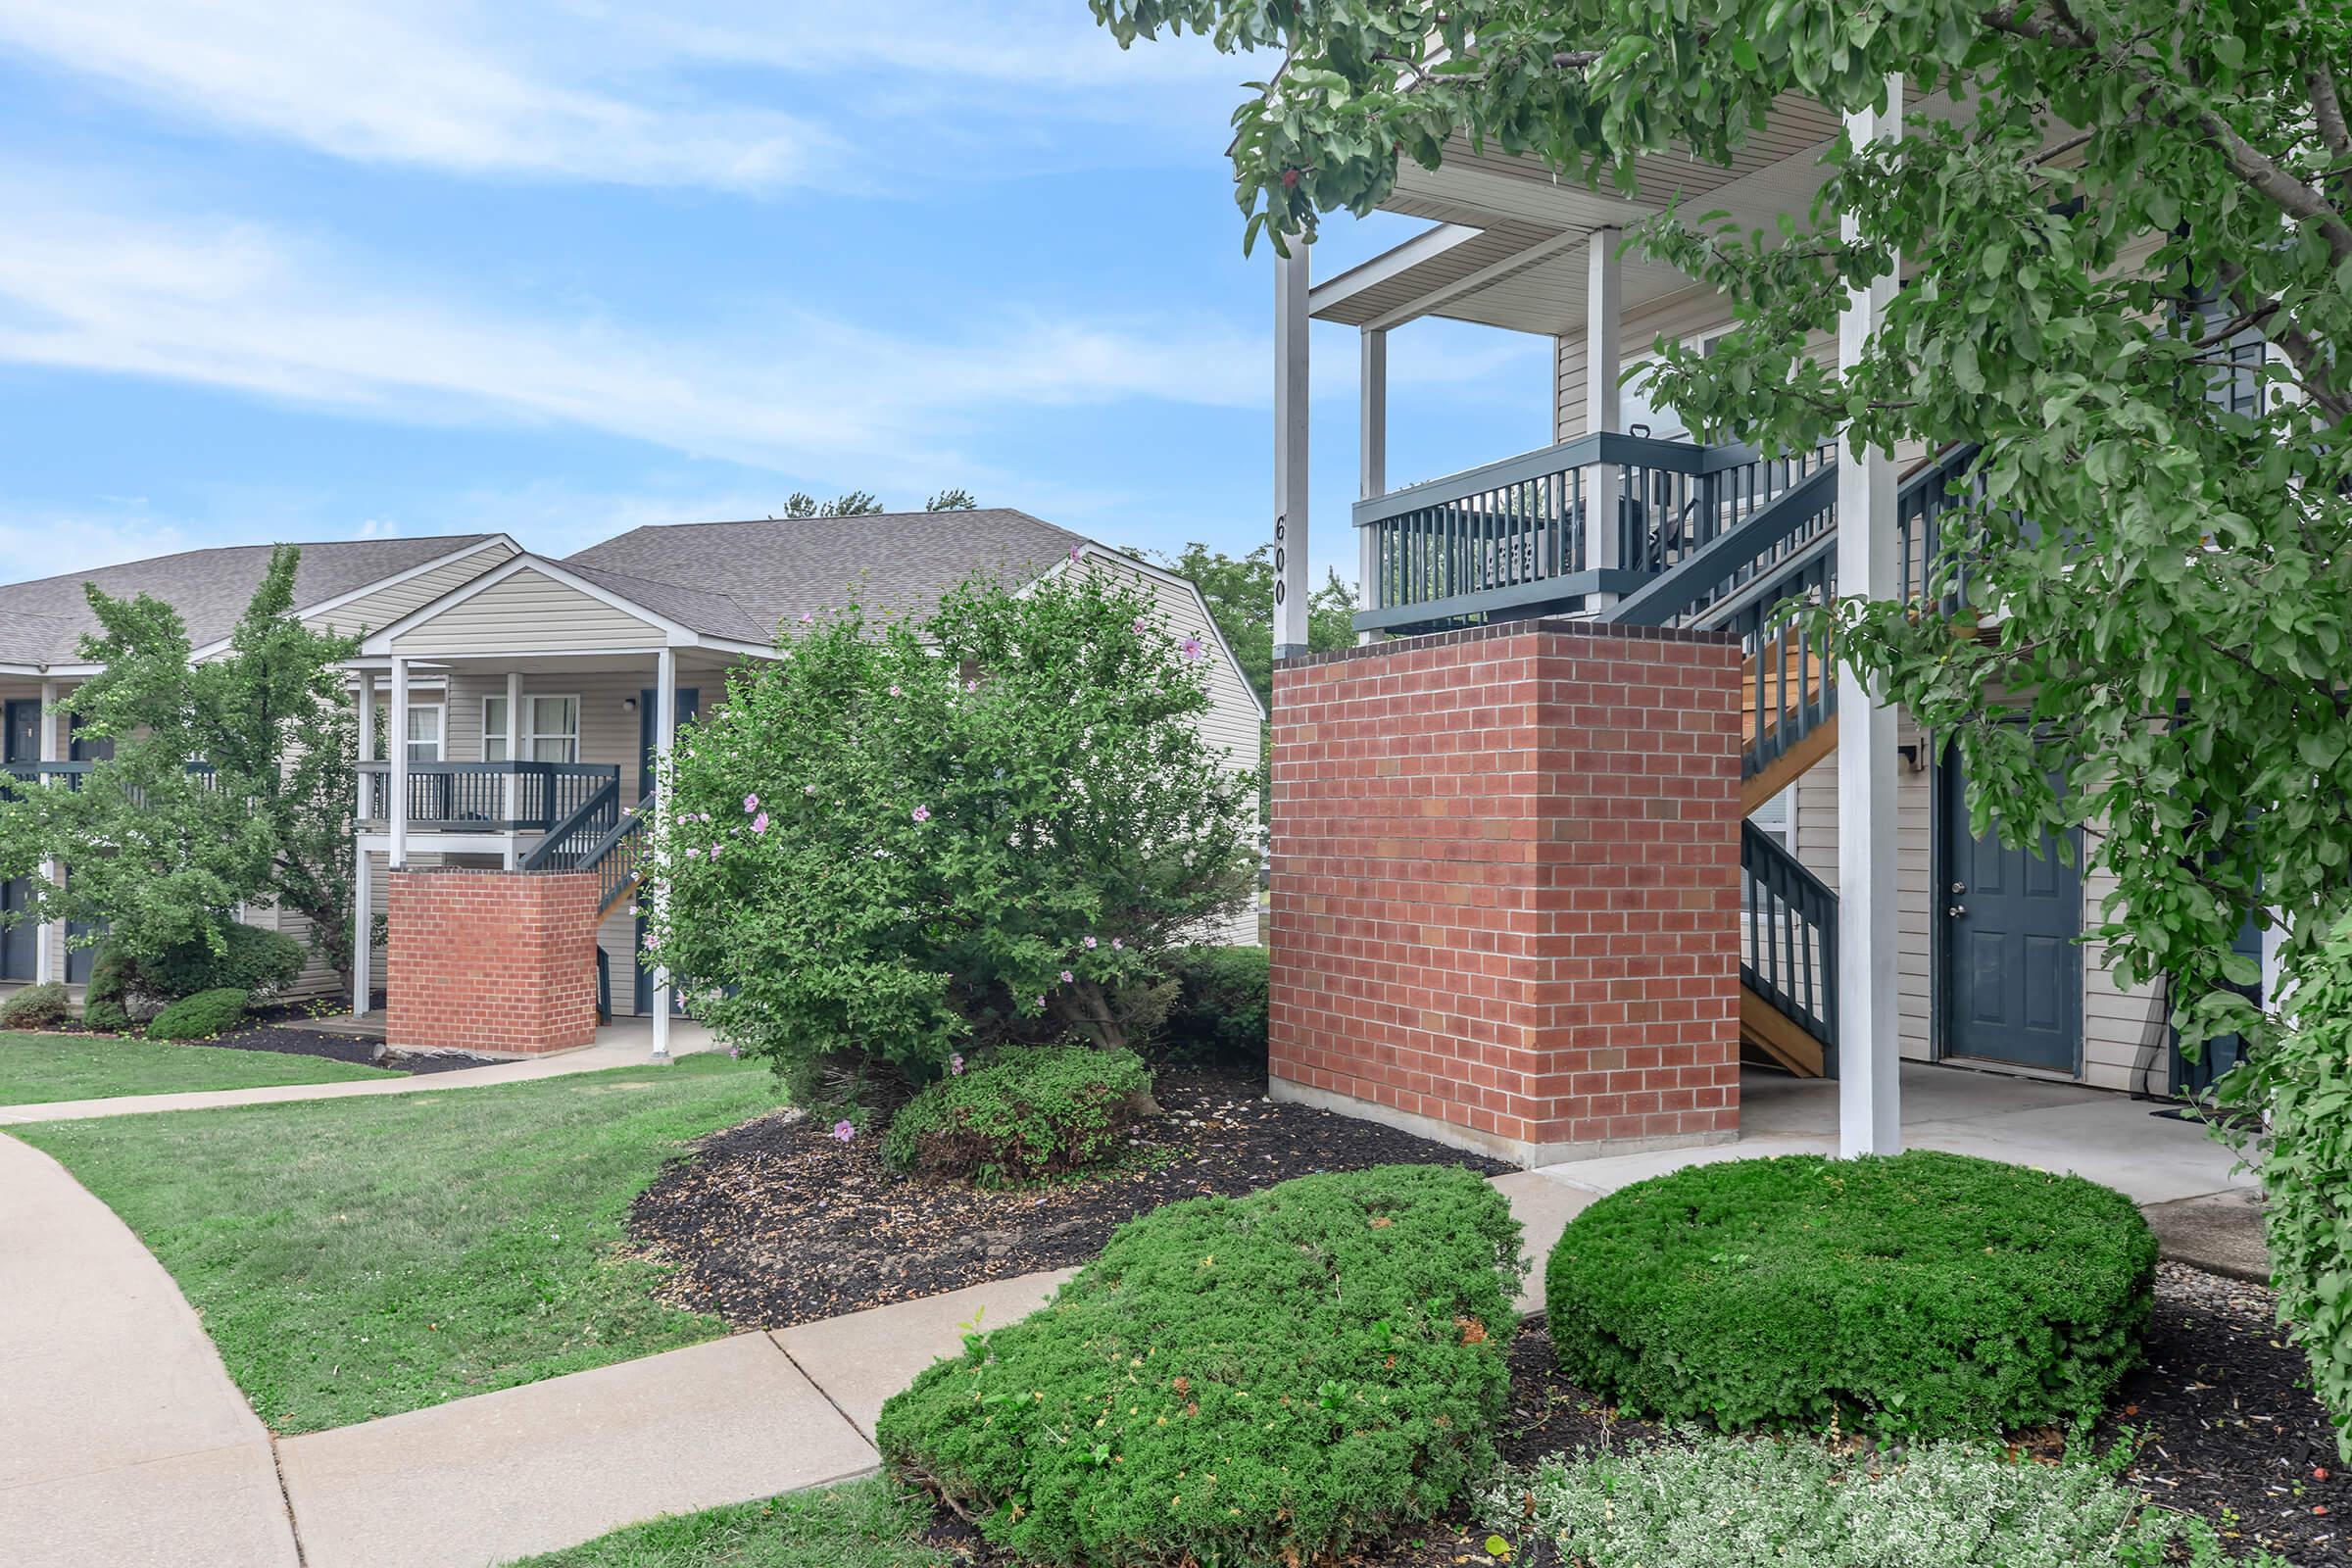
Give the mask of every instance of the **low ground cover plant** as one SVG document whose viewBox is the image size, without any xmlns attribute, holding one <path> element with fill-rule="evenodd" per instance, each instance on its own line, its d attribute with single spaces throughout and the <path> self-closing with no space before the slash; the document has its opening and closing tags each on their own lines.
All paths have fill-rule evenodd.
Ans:
<svg viewBox="0 0 2352 1568">
<path fill-rule="evenodd" d="M 1173 964 L 1178 989 L 1165 1025 L 1165 1046 L 1171 1055 L 1262 1070 L 1267 1055 L 1270 956 L 1265 947 L 1204 945 L 1182 950 Z"/>
<path fill-rule="evenodd" d="M 2219 1568 L 2230 1561 L 2210 1525 L 2201 1519 L 2150 1506 L 2114 1479 L 2129 1451 L 2048 1465 L 1969 1443 L 1932 1443 L 1900 1450 L 1834 1450 L 1811 1439 L 1756 1439 L 1686 1434 L 1680 1440 L 1615 1452 L 1561 1456 L 1495 1484 L 1483 1499 L 1488 1524 L 1524 1558 L 1611 1568 L 1722 1568 L 1733 1562 L 1804 1564 L 1808 1568 L 1975 1568 L 1985 1563 L 2039 1568 L 2142 1568 L 2171 1563 Z M 2238 1562 L 2287 1568 L 2283 1561 L 2261 1552 Z M 1556 1556 L 1538 1559 L 1537 1541 Z"/>
<path fill-rule="evenodd" d="M 928 1176 L 970 1178 L 985 1186 L 1000 1186 L 1056 1175 L 1100 1163 L 1117 1152 L 1127 1132 L 1152 1111 L 1151 1072 L 1139 1056 L 1127 1050 L 1088 1050 L 1063 1047 L 1005 1047 L 975 1066 L 956 1058 L 949 1075 L 917 1094 L 894 1116 L 883 1144 L 884 1157 L 896 1167 Z"/>
<path fill-rule="evenodd" d="M 0 1029 L 48 1029 L 66 1021 L 73 1014 L 67 988 L 63 983 L 53 981 L 26 986 L 0 1004 Z"/>
<path fill-rule="evenodd" d="M 1924 1150 L 1888 1158 L 1775 1157 L 1695 1166 L 1630 1186 L 1592 1204 L 1566 1227 L 1548 1261 L 1546 1284 L 1549 1330 L 1568 1374 L 1637 1411 L 1738 1427 L 1842 1423 L 1886 1433 L 1964 1437 L 2094 1417 L 2121 1376 L 2135 1362 L 2152 1304 L 2156 1243 L 2143 1217 L 2125 1196 L 2082 1179 Z"/>
<path fill-rule="evenodd" d="M 1169 1205 L 1132 1221 L 1043 1309 L 1008 1327 L 968 1336 L 964 1354 L 938 1362 L 883 1408 L 877 1438 L 885 1457 L 973 1518 L 992 1544 L 1043 1564 L 1136 1565 L 1284 1563 L 1335 1555 L 1439 1514 L 1491 1473 L 1509 1380 L 1505 1360 L 1520 1229 L 1492 1186 L 1461 1167 L 1390 1166 L 1296 1179 L 1238 1200 L 1200 1199 Z"/>
<path fill-rule="evenodd" d="M 148 1038 L 162 1042 L 206 1039 L 220 1035 L 244 1020 L 250 995 L 236 986 L 204 990 L 172 1004 L 154 1016 L 147 1026 Z"/>
</svg>

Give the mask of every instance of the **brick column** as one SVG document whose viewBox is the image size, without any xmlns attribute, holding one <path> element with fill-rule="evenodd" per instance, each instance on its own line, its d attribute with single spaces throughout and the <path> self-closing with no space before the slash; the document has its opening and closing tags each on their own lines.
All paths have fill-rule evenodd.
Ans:
<svg viewBox="0 0 2352 1568">
<path fill-rule="evenodd" d="M 401 1049 L 454 1048 L 493 1054 L 538 1054 L 592 1044 L 596 1033 L 595 984 L 598 880 L 591 872 L 539 873 L 455 867 L 393 870 L 389 880 L 386 1045 Z"/>
<path fill-rule="evenodd" d="M 1329 1105 L 1530 1166 L 1630 1150 L 1727 1141 L 1738 1131 L 1740 650 L 1728 636 L 1551 621 L 1526 622 L 1373 645 L 1283 662 L 1273 679 L 1271 1070 L 1274 1096 Z"/>
</svg>

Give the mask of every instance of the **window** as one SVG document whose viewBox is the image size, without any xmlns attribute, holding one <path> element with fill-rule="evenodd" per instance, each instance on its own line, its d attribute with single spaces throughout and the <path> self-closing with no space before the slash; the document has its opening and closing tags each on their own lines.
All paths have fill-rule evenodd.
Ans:
<svg viewBox="0 0 2352 1568">
<path fill-rule="evenodd" d="M 407 759 L 410 762 L 439 762 L 443 758 L 445 706 L 439 703 L 427 704 L 412 703 L 408 709 L 406 729 Z"/>
<path fill-rule="evenodd" d="M 572 762 L 578 760 L 578 728 L 580 701 L 576 696 L 529 696 L 524 699 L 520 718 L 520 749 L 523 757 L 531 760 L 549 762 Z M 502 695 L 483 698 L 483 758 L 490 761 L 506 761 L 507 699 Z"/>
<path fill-rule="evenodd" d="M 1749 819 L 1759 830 L 1778 841 L 1784 849 L 1794 850 L 1793 789 L 1785 789 L 1758 807 Z"/>
</svg>

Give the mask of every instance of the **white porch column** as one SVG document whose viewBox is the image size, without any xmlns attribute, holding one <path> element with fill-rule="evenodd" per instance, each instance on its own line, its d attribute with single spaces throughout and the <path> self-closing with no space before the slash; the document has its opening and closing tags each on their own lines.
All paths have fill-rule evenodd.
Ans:
<svg viewBox="0 0 2352 1568">
<path fill-rule="evenodd" d="M 372 672 L 363 670 L 359 673 L 357 691 L 357 760 L 363 763 L 376 760 L 375 752 L 375 693 Z M 364 811 L 367 803 L 363 800 L 362 807 Z"/>
<path fill-rule="evenodd" d="M 59 685 L 54 681 L 42 681 L 40 689 L 39 731 L 39 761 L 52 764 L 60 760 L 58 710 Z M 45 983 L 60 978 L 53 955 L 59 932 L 52 922 L 38 926 L 36 934 L 35 983 Z M 61 862 L 51 859 L 44 863 L 43 877 L 53 889 L 63 881 Z M 57 780 L 45 774 L 41 781 L 42 787 L 53 787 Z"/>
<path fill-rule="evenodd" d="M 1900 1152 L 1896 911 L 1896 712 L 1875 685 L 1843 665 L 1837 671 L 1838 849 L 1838 1068 L 1839 1076 L 1839 1146 L 1842 1156 Z M 1889 453 L 1858 450 L 1849 436 L 1840 455 L 1838 481 L 1837 590 L 1843 597 L 1890 598 L 1896 589 L 1895 469 Z M 1856 367 L 1894 295 L 1897 279 L 1891 272 L 1851 293 L 1838 329 L 1840 371 Z M 1855 145 L 1901 134 L 1903 81 L 1889 76 L 1885 110 L 1848 115 L 1846 126 Z M 1842 225 L 1848 241 L 1857 235 L 1857 222 L 1850 213 Z"/>
<path fill-rule="evenodd" d="M 1613 225 L 1592 230 L 1587 241 L 1587 358 L 1584 429 L 1587 435 L 1622 432 L 1623 424 L 1620 387 L 1622 319 L 1621 230 Z M 1615 463 L 1602 463 L 1592 467 L 1586 516 L 1586 568 L 1611 571 L 1623 565 L 1622 467 Z M 1588 601 L 1595 607 L 1611 605 L 1619 596 L 1613 592 L 1596 592 Z"/>
<path fill-rule="evenodd" d="M 1275 323 L 1275 521 L 1274 525 L 1275 598 L 1274 655 L 1277 660 L 1309 651 L 1308 413 L 1309 248 L 1302 238 L 1293 237 L 1290 257 L 1277 259 Z"/>
<path fill-rule="evenodd" d="M 408 661 L 397 655 L 390 660 L 390 712 L 386 738 L 389 755 L 387 814 L 389 835 L 389 865 L 394 870 L 405 868 L 409 811 L 410 780 L 407 730 L 410 700 Z"/>
<path fill-rule="evenodd" d="M 507 677 L 506 698 L 505 751 L 510 770 L 502 782 L 502 814 L 510 824 L 515 819 L 517 779 L 512 768 L 519 760 L 519 708 L 521 700 L 521 677 L 519 671 L 511 671 Z M 516 869 L 519 858 L 515 830 L 510 826 L 506 834 L 504 867 L 511 871 Z"/>
<path fill-rule="evenodd" d="M 1386 494 L 1388 419 L 1388 330 L 1368 327 L 1362 329 L 1360 345 L 1359 443 L 1359 496 L 1366 501 Z M 1381 588 L 1376 536 L 1374 529 L 1359 527 L 1359 600 L 1364 609 L 1379 609 Z M 1379 634 L 1368 631 L 1359 634 L 1358 643 L 1372 643 Z"/>
<path fill-rule="evenodd" d="M 669 806 L 668 766 L 673 747 L 676 716 L 676 676 L 674 652 L 665 646 L 657 657 L 657 677 L 655 824 L 658 834 L 665 834 Z M 656 1061 L 668 1061 L 672 1000 L 669 971 L 656 967 L 652 999 L 652 1058 Z M 669 887 L 662 865 L 655 863 L 652 891 L 653 907 L 658 915 L 667 909 Z"/>
<path fill-rule="evenodd" d="M 355 844 L 353 902 L 354 919 L 352 968 L 352 1011 L 355 1018 L 369 1010 L 372 993 L 372 897 L 370 857 L 364 845 Z"/>
</svg>

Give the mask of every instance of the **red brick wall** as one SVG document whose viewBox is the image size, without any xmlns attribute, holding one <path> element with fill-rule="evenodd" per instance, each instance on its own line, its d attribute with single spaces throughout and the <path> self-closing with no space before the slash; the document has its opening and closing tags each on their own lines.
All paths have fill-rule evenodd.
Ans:
<svg viewBox="0 0 2352 1568">
<path fill-rule="evenodd" d="M 530 873 L 441 867 L 393 871 L 389 877 L 386 1044 L 405 1049 L 453 1048 L 484 1052 L 534 1054 L 592 1044 L 595 1034 L 595 956 L 598 880 L 592 873 Z"/>
<path fill-rule="evenodd" d="M 1287 662 L 1273 676 L 1271 1069 L 1277 1081 L 1435 1121 L 1452 1140 L 1536 1163 L 1645 1143 L 1720 1141 L 1738 1126 L 1740 650 L 1713 634 L 1529 622 L 1393 642 Z"/>
</svg>

